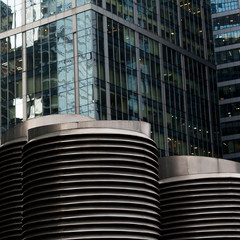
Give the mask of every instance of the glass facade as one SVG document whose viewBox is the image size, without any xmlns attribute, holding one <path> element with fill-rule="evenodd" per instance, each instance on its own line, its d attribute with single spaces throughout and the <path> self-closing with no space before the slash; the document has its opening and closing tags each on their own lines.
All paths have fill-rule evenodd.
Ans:
<svg viewBox="0 0 240 240">
<path fill-rule="evenodd" d="M 49 24 L 26 31 L 26 49 L 27 71 L 27 117 L 28 119 L 43 115 L 46 115 L 60 113 L 75 113 L 75 102 L 74 79 L 73 40 L 72 16 Z"/>
<path fill-rule="evenodd" d="M 178 14 L 179 9 L 178 4 L 177 6 L 176 1 L 171 0 L 169 1 L 160 1 L 160 11 L 161 31 L 160 33 L 163 38 L 171 42 L 177 44 L 175 45 L 180 45 L 179 32 L 179 12 Z M 182 10 L 183 4 L 183 3 L 180 4 Z M 182 12 L 183 14 L 183 9 Z"/>
<path fill-rule="evenodd" d="M 17 22 L 24 28 L 17 28 L 16 22 L 6 25 L 4 38 L 1 38 L 1 124 L 2 132 L 20 122 L 43 115 L 69 113 L 86 115 L 97 119 L 138 120 L 150 122 L 152 126 L 152 137 L 156 142 L 162 156 L 187 154 L 191 155 L 220 156 L 219 126 L 216 87 L 216 73 L 214 64 L 213 44 L 210 1 L 202 0 L 189 0 L 171 1 L 161 0 L 155 1 L 143 0 L 135 2 L 131 0 L 51 0 L 45 1 L 35 0 L 17 1 L 22 12 L 21 22 Z M 12 1 L 2 1 L 9 10 Z M 17 12 L 15 4 L 12 11 L 16 16 Z M 5 17 L 2 13 L 1 21 L 5 23 Z M 236 48 L 231 54 L 235 57 L 236 52 Z"/>
<path fill-rule="evenodd" d="M 30 23 L 38 20 L 44 18 L 48 17 L 52 15 L 66 11 L 72 8 L 72 0 L 26 0 L 26 23 Z"/>
<path fill-rule="evenodd" d="M 213 24 L 214 30 L 218 30 L 228 28 L 235 27 L 240 25 L 240 13 L 236 13 L 238 14 L 234 14 L 221 17 L 215 18 L 213 20 Z"/>
<path fill-rule="evenodd" d="M 0 51 L 1 57 L 1 132 L 5 131 L 9 128 L 22 121 L 23 119 L 23 109 L 22 86 L 22 48 L 23 50 L 22 41 L 22 35 L 20 32 L 19 34 L 13 35 L 9 37 L 4 38 L 0 40 L 1 47 Z"/>
<path fill-rule="evenodd" d="M 211 5 L 212 13 L 218 13 L 227 11 L 234 10 L 239 8 L 239 0 L 211 0 Z"/>
<path fill-rule="evenodd" d="M 16 28 L 22 25 L 22 3 L 21 1 L 13 0 L 1 0 L 1 13 L 0 17 L 1 21 L 1 32 L 4 32 L 8 30 Z"/>
<path fill-rule="evenodd" d="M 216 60 L 217 64 L 219 64 L 230 63 L 239 61 L 240 57 L 240 48 L 235 48 L 237 49 L 233 49 L 222 51 L 220 51 L 216 53 Z"/>
<path fill-rule="evenodd" d="M 213 31 L 215 43 L 215 51 L 217 66 L 218 85 L 221 123 L 223 151 L 223 157 L 235 160 L 240 162 L 240 150 L 239 145 L 240 139 L 239 135 L 240 107 L 240 55 L 240 50 L 239 46 L 240 40 L 240 12 L 239 0 L 232 1 L 226 0 L 212 0 L 213 26 L 214 31 Z"/>
<path fill-rule="evenodd" d="M 141 1 L 137 1 L 137 9 L 138 25 L 143 28 L 147 30 L 156 34 L 157 34 L 158 30 L 157 29 L 157 13 L 156 4 L 156 0 L 151 1 L 147 0 L 139 0 Z"/>
<path fill-rule="evenodd" d="M 139 101 L 137 74 L 136 48 L 135 43 L 135 36 L 134 31 L 110 19 L 107 19 L 108 31 L 108 43 L 109 65 L 110 98 L 111 114 L 111 119 L 126 119 L 139 120 Z"/>
<path fill-rule="evenodd" d="M 221 87 L 219 87 L 219 99 L 222 100 L 238 97 L 239 95 L 240 88 L 240 84 L 236 84 L 232 85 L 229 85 Z"/>
<path fill-rule="evenodd" d="M 225 154 L 229 154 L 236 153 L 240 152 L 240 141 L 239 139 L 235 139 L 235 140 L 224 141 L 223 144 L 223 153 Z M 239 161 L 239 158 L 235 159 L 238 161 Z"/>
<path fill-rule="evenodd" d="M 80 114 L 90 116 L 94 118 L 101 119 L 106 119 L 106 84 L 105 79 L 104 56 L 103 26 L 103 16 L 95 12 L 91 11 L 88 11 L 77 14 L 77 24 L 78 64 L 79 95 L 80 107 Z"/>
<path fill-rule="evenodd" d="M 226 136 L 236 134 L 240 134 L 240 121 L 233 121 L 235 122 L 223 123 L 221 126 L 222 132 L 222 136 Z"/>
<path fill-rule="evenodd" d="M 106 9 L 116 15 L 128 21 L 133 23 L 134 19 L 134 13 L 133 4 L 133 0 L 106 0 Z"/>
<path fill-rule="evenodd" d="M 240 30 L 235 30 L 237 31 L 227 31 L 226 33 L 222 33 L 214 35 L 215 43 L 215 47 L 228 46 L 234 44 L 240 43 Z"/>
</svg>

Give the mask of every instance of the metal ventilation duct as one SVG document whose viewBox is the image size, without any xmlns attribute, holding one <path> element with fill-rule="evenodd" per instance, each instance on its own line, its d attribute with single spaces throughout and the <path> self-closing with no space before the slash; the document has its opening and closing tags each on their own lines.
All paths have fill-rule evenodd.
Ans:
<svg viewBox="0 0 240 240">
<path fill-rule="evenodd" d="M 91 118 L 83 116 L 75 115 L 62 115 L 58 116 L 52 115 L 27 121 L 16 126 L 10 129 L 5 133 L 1 136 L 0 157 L 0 228 L 0 240 L 11 239 L 18 240 L 22 239 L 22 211 L 23 207 L 22 198 L 22 147 L 26 144 L 27 140 L 27 132 L 30 128 L 43 125 L 63 122 L 76 121 L 91 121 Z"/>
<path fill-rule="evenodd" d="M 23 214 L 23 235 L 25 240 L 48 239 L 105 239 L 136 239 L 155 240 L 160 239 L 159 226 L 159 206 L 157 149 L 149 136 L 150 128 L 149 124 L 141 122 L 119 121 L 97 121 L 95 122 L 86 122 L 62 124 L 31 129 L 29 133 L 29 141 L 23 149 L 23 201 L 24 205 Z"/>
<path fill-rule="evenodd" d="M 160 201 L 162 220 L 163 238 L 167 240 L 208 239 L 240 239 L 240 173 L 240 164 L 229 160 L 219 159 L 204 157 L 177 156 L 173 157 L 160 158 Z"/>
</svg>

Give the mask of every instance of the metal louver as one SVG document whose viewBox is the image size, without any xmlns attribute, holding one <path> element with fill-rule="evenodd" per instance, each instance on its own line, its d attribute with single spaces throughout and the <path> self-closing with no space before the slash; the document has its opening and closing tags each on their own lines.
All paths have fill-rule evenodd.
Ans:
<svg viewBox="0 0 240 240">
<path fill-rule="evenodd" d="M 228 160 L 203 157 L 177 156 L 159 160 L 163 168 L 162 172 L 164 176 L 160 182 L 160 201 L 162 221 L 163 238 L 167 240 L 208 239 L 240 239 L 240 202 L 239 198 L 240 194 L 240 184 L 239 163 Z"/>
<path fill-rule="evenodd" d="M 46 239 L 140 239 L 156 240 L 160 239 L 159 214 L 158 170 L 157 155 L 157 150 L 152 140 L 142 134 L 138 134 L 132 131 L 118 129 L 109 131 L 109 129 L 98 126 L 88 133 L 84 129 L 66 130 L 60 133 L 42 129 L 36 129 L 35 133 L 39 132 L 42 134 L 35 134 L 25 146 L 23 150 L 23 201 L 24 205 L 23 214 L 23 235 L 25 240 Z M 91 127 L 97 126 L 98 122 L 94 122 Z"/>
</svg>

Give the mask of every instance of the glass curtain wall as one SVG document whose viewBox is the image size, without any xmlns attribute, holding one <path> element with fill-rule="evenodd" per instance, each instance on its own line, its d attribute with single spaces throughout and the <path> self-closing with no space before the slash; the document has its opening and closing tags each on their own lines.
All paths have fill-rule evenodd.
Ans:
<svg viewBox="0 0 240 240">
<path fill-rule="evenodd" d="M 240 161 L 239 132 L 238 128 L 240 117 L 240 95 L 238 90 L 240 82 L 240 50 L 239 46 L 240 40 L 240 8 L 238 0 L 231 1 L 227 0 L 212 0 L 213 26 L 214 31 L 213 31 L 215 43 L 215 51 L 217 66 L 217 71 L 219 91 L 219 98 L 221 122 L 223 154 L 224 158 Z"/>
<path fill-rule="evenodd" d="M 72 16 L 43 26 L 32 29 L 26 32 L 27 62 L 27 117 L 28 119 L 36 117 L 36 116 L 60 113 L 75 113 L 75 102 L 74 79 L 73 41 L 72 20 Z"/>
<path fill-rule="evenodd" d="M 233 9 L 238 9 L 239 7 L 239 1 L 237 0 L 211 0 L 211 5 L 212 13 L 220 13 L 226 11 L 235 10 Z"/>
<path fill-rule="evenodd" d="M 44 115 L 67 113 L 87 115 L 97 119 L 140 120 L 151 122 L 152 127 L 152 138 L 156 141 L 162 156 L 169 155 L 185 154 L 215 156 L 219 155 L 218 128 L 215 87 L 216 83 L 214 66 L 212 28 L 210 19 L 211 1 L 203 0 L 168 0 L 161 0 L 157 1 L 143 0 L 135 2 L 131 0 L 106 0 L 106 7 L 101 0 L 29 0 L 23 1 L 11 0 L 3 0 L 2 4 L 1 21 L 2 31 L 6 36 L 1 35 L 1 112 L 2 132 L 21 121 Z M 238 58 L 238 49 L 234 48 L 231 52 L 224 50 L 219 53 L 219 61 L 228 61 Z M 219 44 L 226 45 L 229 41 L 238 41 L 235 31 L 231 36 L 218 34 Z M 23 15 L 18 22 L 15 16 L 25 14 L 25 21 Z M 222 76 L 229 77 L 229 72 L 223 71 Z M 237 77 L 238 72 L 230 72 Z M 18 27 L 24 24 L 22 28 Z"/>
<path fill-rule="evenodd" d="M 16 28 L 22 25 L 22 4 L 21 0 L 17 1 L 18 0 L 1 0 L 0 4 L 1 8 L 0 16 L 1 26 L 0 30 L 3 32 Z"/>
<path fill-rule="evenodd" d="M 26 23 L 30 23 L 38 20 L 44 18 L 48 17 L 52 15 L 66 11 L 72 8 L 72 0 L 26 0 Z"/>
<path fill-rule="evenodd" d="M 0 40 L 1 47 L 0 51 L 1 57 L 1 131 L 4 132 L 9 128 L 22 121 L 23 119 L 23 109 L 22 86 L 22 63 L 23 59 L 22 56 L 22 35 L 20 32 L 19 34 L 10 36 L 11 37 L 4 38 Z"/>
<path fill-rule="evenodd" d="M 93 11 L 88 11 L 77 14 L 77 33 L 78 55 L 78 69 L 79 91 L 80 110 L 80 114 L 90 116 L 94 118 L 101 119 L 106 119 L 106 86 L 105 79 L 104 56 L 103 26 L 102 15 L 98 14 Z"/>
</svg>

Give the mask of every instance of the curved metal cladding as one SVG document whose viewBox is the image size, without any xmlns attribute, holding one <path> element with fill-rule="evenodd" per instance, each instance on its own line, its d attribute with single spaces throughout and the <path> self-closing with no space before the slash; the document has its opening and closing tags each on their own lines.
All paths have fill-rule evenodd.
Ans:
<svg viewBox="0 0 240 240">
<path fill-rule="evenodd" d="M 15 239 L 17 240 L 22 239 L 22 178 L 21 163 L 22 149 L 27 140 L 26 135 L 22 134 L 23 132 L 21 131 L 23 127 L 21 123 L 21 125 L 10 130 L 2 136 L 2 141 L 3 145 L 1 145 L 0 150 L 0 240 L 11 239 Z M 12 136 L 15 136 L 15 140 L 11 142 Z"/>
<path fill-rule="evenodd" d="M 240 239 L 240 164 L 229 160 L 211 158 L 206 157 L 176 156 L 172 157 L 161 158 L 159 162 L 161 166 L 160 171 L 160 201 L 162 220 L 163 238 L 167 240 L 206 239 Z"/>
<path fill-rule="evenodd" d="M 23 149 L 23 193 L 24 197 L 23 226 L 24 240 L 49 239 L 122 239 L 155 240 L 160 239 L 159 216 L 159 203 L 157 150 L 154 143 L 149 137 L 150 127 L 148 123 L 127 121 L 98 121 L 94 122 L 85 122 L 66 124 L 61 124 L 33 129 L 29 130 L 29 141 Z"/>
<path fill-rule="evenodd" d="M 27 130 L 33 127 L 48 124 L 52 124 L 58 122 L 62 122 L 86 120 L 90 121 L 90 118 L 83 116 L 71 115 L 67 115 L 55 116 L 53 115 L 27 121 L 16 126 L 10 129 L 5 133 L 1 136 L 0 157 L 0 240 L 10 239 L 18 240 L 22 239 L 22 210 L 23 206 L 22 187 L 22 150 L 27 141 Z"/>
</svg>

